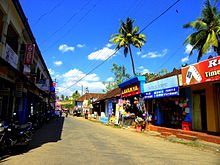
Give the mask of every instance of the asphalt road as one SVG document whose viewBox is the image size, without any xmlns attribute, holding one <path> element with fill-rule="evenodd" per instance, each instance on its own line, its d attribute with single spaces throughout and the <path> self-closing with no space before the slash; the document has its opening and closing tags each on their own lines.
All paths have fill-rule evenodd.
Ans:
<svg viewBox="0 0 220 165">
<path fill-rule="evenodd" d="M 27 149 L 21 153 L 18 153 L 1 161 L 0 164 L 15 165 L 105 165 L 163 165 L 172 165 L 179 164 L 183 165 L 187 164 L 192 165 L 220 165 L 220 154 L 218 153 L 203 151 L 196 148 L 163 140 L 163 139 L 123 129 L 114 128 L 80 118 L 67 117 L 69 118 L 61 118 L 57 121 L 53 120 L 47 125 L 46 125 L 35 134 L 33 140 Z"/>
</svg>

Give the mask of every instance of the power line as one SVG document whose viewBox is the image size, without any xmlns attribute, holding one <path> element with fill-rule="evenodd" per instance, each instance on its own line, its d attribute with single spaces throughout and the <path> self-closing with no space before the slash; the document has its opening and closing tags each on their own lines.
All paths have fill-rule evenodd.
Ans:
<svg viewBox="0 0 220 165">
<path fill-rule="evenodd" d="M 58 7 L 62 4 L 64 0 L 61 1 L 50 10 L 47 12 L 46 12 L 40 16 L 39 16 L 37 20 L 34 24 L 34 26 L 37 25 L 42 18 L 51 13 Z"/>
<path fill-rule="evenodd" d="M 167 12 L 181 0 L 178 0 L 175 2 L 170 6 L 163 12 L 158 16 L 147 24 L 140 32 L 141 33 L 142 32 L 152 24 L 158 19 L 162 16 Z"/>
<path fill-rule="evenodd" d="M 93 7 L 84 15 L 83 15 L 77 23 L 77 25 L 76 25 L 68 30 L 65 34 L 64 32 L 64 35 L 63 35 L 57 40 L 44 50 L 43 53 L 47 52 L 48 50 L 56 44 L 68 34 L 74 29 L 74 27 L 76 27 L 89 13 L 98 5 L 97 4 L 93 5 Z"/>
<path fill-rule="evenodd" d="M 83 79 L 86 77 L 95 70 L 102 65 L 115 54 L 119 51 L 118 50 L 114 50 L 116 51 L 111 55 L 98 65 L 94 68 L 91 70 L 85 75 L 73 84 L 61 91 L 61 92 L 65 91 L 69 89 L 78 83 Z"/>
<path fill-rule="evenodd" d="M 76 82 L 70 86 L 66 88 L 62 91 L 61 92 L 65 91 L 75 85 L 87 76 L 92 72 L 102 65 L 104 63 L 118 51 L 118 50 L 116 51 L 110 56 L 105 60 L 90 71 L 84 76 L 81 78 Z M 142 32 L 152 24 L 158 19 L 162 16 L 167 12 L 181 0 L 178 0 L 175 2 L 170 6 L 163 12 L 149 23 L 140 31 L 140 33 Z M 175 52 L 176 53 L 178 50 Z"/>
<path fill-rule="evenodd" d="M 85 7 L 92 1 L 88 0 L 86 4 L 84 6 L 83 4 L 83 8 L 82 6 L 79 11 L 74 13 L 73 14 L 62 26 L 55 31 L 48 37 L 44 40 L 43 39 L 42 44 L 46 42 L 46 41 L 52 37 L 61 30 L 69 23 L 70 23 L 75 16 L 85 9 Z"/>
</svg>

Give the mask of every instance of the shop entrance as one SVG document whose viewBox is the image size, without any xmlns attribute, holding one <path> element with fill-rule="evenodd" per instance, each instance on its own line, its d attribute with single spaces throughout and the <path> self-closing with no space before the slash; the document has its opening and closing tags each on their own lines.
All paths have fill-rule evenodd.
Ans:
<svg viewBox="0 0 220 165">
<path fill-rule="evenodd" d="M 193 94 L 193 129 L 196 130 L 203 131 L 207 131 L 207 123 L 206 106 L 206 101 L 205 90 L 200 90 L 198 91 L 194 91 Z"/>
</svg>

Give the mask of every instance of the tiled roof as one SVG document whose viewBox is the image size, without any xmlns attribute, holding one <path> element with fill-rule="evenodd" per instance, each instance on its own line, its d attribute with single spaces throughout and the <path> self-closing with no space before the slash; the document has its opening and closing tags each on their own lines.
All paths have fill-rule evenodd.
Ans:
<svg viewBox="0 0 220 165">
<path fill-rule="evenodd" d="M 103 95 L 103 96 L 96 100 L 96 102 L 99 101 L 107 99 L 112 98 L 119 96 L 120 96 L 121 90 L 120 88 L 114 88 L 114 89 L 109 91 Z"/>
<path fill-rule="evenodd" d="M 181 69 L 175 69 L 174 67 L 173 71 L 164 75 L 157 77 L 154 78 L 149 81 L 147 79 L 147 82 L 150 82 L 162 79 L 176 75 L 182 74 L 181 73 Z"/>
<path fill-rule="evenodd" d="M 77 101 L 81 102 L 85 100 L 89 100 L 91 98 L 99 98 L 105 94 L 102 93 L 86 93 L 80 97 L 75 101 Z"/>
</svg>

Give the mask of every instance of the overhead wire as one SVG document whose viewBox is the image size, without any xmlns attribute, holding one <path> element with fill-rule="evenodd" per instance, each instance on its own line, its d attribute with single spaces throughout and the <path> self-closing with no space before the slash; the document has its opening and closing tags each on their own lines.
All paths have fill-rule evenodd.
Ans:
<svg viewBox="0 0 220 165">
<path fill-rule="evenodd" d="M 118 50 L 114 50 L 116 51 L 110 56 L 103 61 L 98 65 L 91 70 L 81 78 L 73 84 L 61 91 L 62 92 L 63 92 L 69 89 L 78 83 L 86 77 L 95 70 L 102 65 L 115 54 L 119 51 Z"/>
<path fill-rule="evenodd" d="M 36 21 L 33 25 L 34 26 L 38 24 L 42 18 L 49 14 L 50 14 L 58 7 L 62 5 L 60 4 L 62 4 L 64 0 L 61 0 L 60 2 L 55 5 L 52 9 L 47 12 L 43 13 L 45 14 L 40 15 Z"/>
<path fill-rule="evenodd" d="M 59 39 L 54 42 L 43 51 L 44 54 L 46 52 L 56 44 L 68 34 L 75 28 L 73 27 L 75 27 L 80 23 L 82 22 L 85 17 L 89 15 L 89 13 L 98 5 L 96 4 L 95 4 L 91 7 L 93 8 L 91 8 L 80 18 L 75 26 L 70 28 L 67 32 L 62 35 Z"/>
<path fill-rule="evenodd" d="M 90 5 L 88 4 L 92 1 L 88 0 L 87 1 L 77 12 L 73 13 L 73 14 L 65 23 L 52 33 L 44 40 L 43 40 L 41 44 L 45 43 L 46 41 L 52 37 L 61 30 L 68 24 L 70 23 L 75 16 L 85 9 L 87 5 Z"/>
<path fill-rule="evenodd" d="M 148 23 L 140 32 L 141 33 L 152 24 L 167 12 L 179 2 L 182 0 L 178 0 L 176 1 L 164 11 L 158 16 Z"/>
<path fill-rule="evenodd" d="M 137 3 L 135 4 L 132 3 L 131 7 L 127 10 L 126 14 L 130 13 L 134 13 L 134 10 L 140 6 L 143 1 L 144 0 L 140 0 L 138 1 L 134 1 Z M 97 53 L 94 57 L 95 60 L 99 55 L 100 57 L 100 54 L 104 54 L 107 53 L 108 50 L 104 51 L 101 51 L 102 49 L 101 50 L 100 48 L 100 53 Z M 87 67 L 83 69 L 86 70 L 87 70 L 87 68 L 94 66 L 99 62 L 95 61 L 94 63 L 89 63 L 91 64 L 85 66 Z M 125 18 L 125 17 L 126 16 L 122 17 Z"/>
<path fill-rule="evenodd" d="M 118 50 L 115 49 L 115 53 L 114 53 L 105 60 L 90 71 L 84 76 L 81 78 L 76 82 L 70 86 L 61 91 L 61 92 L 66 91 L 66 90 L 71 88 L 71 87 L 75 85 L 86 77 L 92 72 L 102 65 L 103 64 L 115 54 Z M 178 0 L 176 1 L 164 11 L 158 16 L 145 26 L 140 32 L 140 33 L 144 31 L 145 30 L 158 19 L 162 16 L 167 12 L 181 0 Z"/>
</svg>

